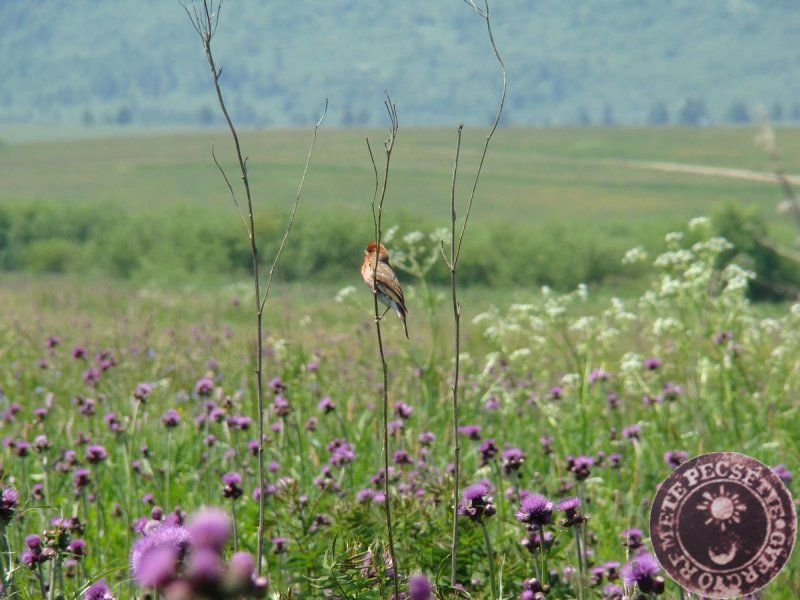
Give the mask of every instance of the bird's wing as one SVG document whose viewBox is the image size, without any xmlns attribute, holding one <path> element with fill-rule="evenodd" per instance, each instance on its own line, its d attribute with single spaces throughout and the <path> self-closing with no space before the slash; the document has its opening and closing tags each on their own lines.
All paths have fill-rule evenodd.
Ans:
<svg viewBox="0 0 800 600">
<path fill-rule="evenodd" d="M 402 288 L 398 279 L 391 267 L 387 264 L 379 262 L 377 269 L 377 286 L 379 291 L 383 293 L 401 309 L 405 316 L 407 312 Z"/>
</svg>

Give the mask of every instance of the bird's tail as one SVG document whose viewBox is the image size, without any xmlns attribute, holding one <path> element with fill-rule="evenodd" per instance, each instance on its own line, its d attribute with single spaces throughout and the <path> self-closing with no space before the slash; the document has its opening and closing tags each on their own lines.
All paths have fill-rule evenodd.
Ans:
<svg viewBox="0 0 800 600">
<path fill-rule="evenodd" d="M 394 307 L 397 315 L 403 323 L 404 329 L 405 334 L 407 339 L 410 339 L 408 332 L 407 325 L 407 312 L 404 306 L 398 303 L 394 303 Z"/>
</svg>

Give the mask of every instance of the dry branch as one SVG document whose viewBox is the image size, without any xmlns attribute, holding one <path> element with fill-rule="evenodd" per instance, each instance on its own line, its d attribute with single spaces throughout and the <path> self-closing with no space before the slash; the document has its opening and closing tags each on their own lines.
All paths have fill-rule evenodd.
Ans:
<svg viewBox="0 0 800 600">
<path fill-rule="evenodd" d="M 459 125 L 456 151 L 451 186 L 451 236 L 449 258 L 445 253 L 444 242 L 442 242 L 442 254 L 450 272 L 450 282 L 454 322 L 454 374 L 451 388 L 452 394 L 454 454 L 454 474 L 452 520 L 452 532 L 450 578 L 451 587 L 455 586 L 456 582 L 458 539 L 458 512 L 460 465 L 460 447 L 458 435 L 458 404 L 460 365 L 460 329 L 461 307 L 458 301 L 456 279 L 457 268 L 462 246 L 479 182 L 483 169 L 489 146 L 500 122 L 506 98 L 508 85 L 505 65 L 496 45 L 491 25 L 491 20 L 488 0 L 484 0 L 484 7 L 480 8 L 474 0 L 464 0 L 485 22 L 490 43 L 502 73 L 503 85 L 496 117 L 485 139 L 481 156 L 466 206 L 463 222 L 458 237 L 456 237 L 457 216 L 456 209 L 456 189 L 463 125 Z"/>
<path fill-rule="evenodd" d="M 383 456 L 384 511 L 386 520 L 393 584 L 394 598 L 399 598 L 399 566 L 396 558 L 391 511 L 391 498 L 389 484 L 388 423 L 388 369 L 385 356 L 381 328 L 381 317 L 379 313 L 377 277 L 378 269 L 378 260 L 382 235 L 382 213 L 387 190 L 392 152 L 399 127 L 396 106 L 387 93 L 384 103 L 390 120 L 389 134 L 384 143 L 385 151 L 385 159 L 382 185 L 380 181 L 376 162 L 368 137 L 366 142 L 375 177 L 375 187 L 371 206 L 372 210 L 376 248 L 374 253 L 373 276 L 372 286 L 376 334 L 383 380 L 383 430 L 382 434 Z"/>
<path fill-rule="evenodd" d="M 328 103 L 326 98 L 323 113 L 315 125 L 310 147 L 287 227 L 271 266 L 263 296 L 261 290 L 259 257 L 254 220 L 252 196 L 248 174 L 247 163 L 248 158 L 243 155 L 238 134 L 225 103 L 220 84 L 222 68 L 217 68 L 212 49 L 212 41 L 218 26 L 223 0 L 202 0 L 201 7 L 193 2 L 190 9 L 186 4 L 180 3 L 201 40 L 210 70 L 217 99 L 234 143 L 236 157 L 245 194 L 247 215 L 243 212 L 230 179 L 215 154 L 213 140 L 211 150 L 212 158 L 223 178 L 247 232 L 251 253 L 255 303 L 256 336 L 255 367 L 258 414 L 258 456 L 259 508 L 257 532 L 257 569 L 260 577 L 267 557 L 263 550 L 264 542 L 265 479 L 264 466 L 264 404 L 263 381 L 263 313 L 277 266 L 291 232 L 316 142 L 318 130 L 326 116 Z"/>
</svg>

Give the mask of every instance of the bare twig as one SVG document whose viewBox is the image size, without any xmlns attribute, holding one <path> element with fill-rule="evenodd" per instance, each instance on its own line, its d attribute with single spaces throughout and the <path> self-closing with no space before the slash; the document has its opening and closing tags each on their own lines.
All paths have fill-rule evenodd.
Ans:
<svg viewBox="0 0 800 600">
<path fill-rule="evenodd" d="M 180 3 L 201 40 L 211 74 L 218 102 L 232 137 L 246 201 L 246 217 L 243 212 L 231 182 L 215 154 L 212 141 L 212 157 L 226 184 L 247 231 L 252 259 L 252 273 L 254 289 L 256 331 L 255 366 L 258 413 L 258 463 L 259 503 L 257 537 L 257 566 L 259 577 L 263 572 L 267 557 L 264 551 L 265 494 L 264 447 L 263 341 L 263 313 L 273 277 L 292 228 L 316 141 L 318 130 L 327 112 L 328 103 L 326 98 L 324 112 L 315 126 L 310 148 L 287 228 L 272 264 L 263 297 L 261 291 L 259 259 L 253 212 L 253 204 L 247 165 L 248 157 L 243 155 L 238 134 L 226 106 L 220 86 L 221 68 L 217 68 L 212 50 L 212 42 L 218 26 L 223 0 L 202 0 L 202 4 L 192 3 L 191 10 L 184 2 Z"/>
<path fill-rule="evenodd" d="M 250 231 L 245 217 L 241 210 L 236 194 L 224 169 L 216 157 L 215 150 L 214 140 L 212 137 L 211 148 L 211 156 L 216 165 L 228 188 L 234 205 L 237 210 L 248 233 L 248 236 Z"/>
<path fill-rule="evenodd" d="M 458 386 L 460 363 L 460 305 L 457 298 L 456 285 L 456 268 L 455 259 L 456 239 L 455 234 L 457 217 L 456 210 L 456 189 L 458 169 L 463 128 L 463 123 L 458 126 L 457 143 L 451 185 L 451 222 L 450 259 L 444 258 L 450 270 L 451 293 L 454 319 L 454 349 L 455 359 L 453 381 L 451 388 L 454 446 L 454 472 L 452 522 L 451 563 L 450 581 L 451 587 L 455 586 L 455 579 L 457 563 L 458 528 L 458 498 L 460 467 L 460 446 L 458 430 L 459 417 L 458 408 Z M 444 257 L 444 242 L 442 242 L 442 252 Z"/>
<path fill-rule="evenodd" d="M 479 9 L 473 0 L 465 0 L 485 21 L 488 35 L 492 48 L 502 73 L 503 86 L 496 117 L 490 130 L 486 137 L 479 164 L 468 201 L 464 219 L 459 237 L 455 255 L 451 259 L 455 268 L 461 251 L 461 247 L 470 216 L 474 199 L 487 154 L 489 146 L 501 119 L 508 88 L 506 67 L 495 42 L 492 30 L 488 0 L 484 0 L 485 10 Z"/>
<path fill-rule="evenodd" d="M 382 185 L 379 181 L 378 169 L 368 137 L 366 141 L 375 177 L 375 187 L 373 195 L 372 208 L 376 246 L 374 256 L 372 284 L 376 333 L 383 379 L 383 445 L 384 505 L 390 554 L 392 565 L 391 569 L 393 582 L 394 597 L 399 599 L 399 567 L 396 557 L 391 512 L 391 498 L 389 484 L 388 425 L 388 369 L 383 345 L 378 302 L 377 267 L 382 235 L 382 213 L 388 185 L 391 156 L 399 126 L 395 104 L 387 93 L 384 103 L 390 120 L 389 134 L 384 143 L 385 151 L 385 161 Z"/>
<path fill-rule="evenodd" d="M 329 99 L 325 98 L 324 107 L 322 114 L 315 124 L 311 142 L 304 169 L 300 182 L 291 213 L 288 225 L 281 242 L 270 269 L 265 289 L 264 295 L 261 301 L 260 310 L 263 310 L 267 300 L 271 286 L 274 274 L 288 238 L 291 232 L 294 223 L 297 210 L 315 147 L 318 130 L 324 120 L 327 113 Z"/>
<path fill-rule="evenodd" d="M 488 0 L 484 0 L 484 8 L 480 8 L 474 0 L 464 0 L 485 22 L 490 43 L 502 73 L 503 85 L 497 113 L 491 128 L 486 137 L 481 156 L 467 203 L 460 233 L 456 238 L 457 215 L 456 210 L 456 189 L 463 125 L 458 126 L 457 144 L 451 184 L 451 233 L 449 258 L 446 254 L 443 241 L 441 249 L 443 257 L 450 271 L 450 281 L 454 323 L 454 374 L 451 389 L 452 395 L 454 450 L 454 471 L 450 584 L 455 587 L 456 582 L 458 539 L 458 513 L 460 461 L 460 447 L 458 433 L 459 421 L 458 404 L 460 365 L 460 330 L 461 308 L 457 296 L 456 274 L 462 246 L 478 185 L 483 169 L 489 146 L 500 122 L 508 89 L 506 68 L 496 45 L 493 34 Z"/>
</svg>

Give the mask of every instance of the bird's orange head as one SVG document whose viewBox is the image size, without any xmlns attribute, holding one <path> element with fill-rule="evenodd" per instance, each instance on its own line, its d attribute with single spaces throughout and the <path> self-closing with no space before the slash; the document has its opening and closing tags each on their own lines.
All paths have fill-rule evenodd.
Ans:
<svg viewBox="0 0 800 600">
<path fill-rule="evenodd" d="M 383 244 L 380 244 L 378 255 L 378 260 L 384 262 L 388 262 L 389 256 L 389 252 Z M 371 241 L 368 245 L 364 253 L 365 257 L 373 256 L 378 246 L 375 241 Z"/>
</svg>

